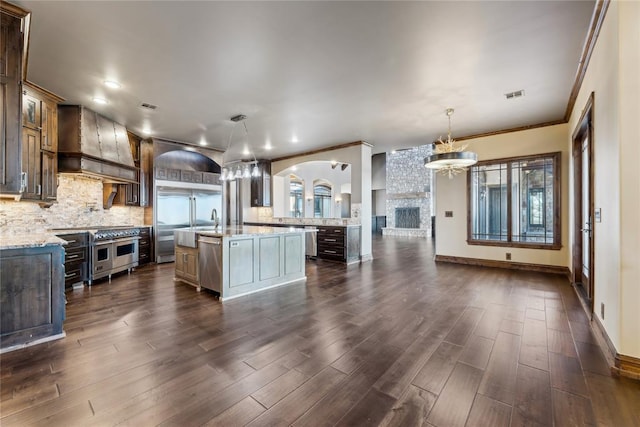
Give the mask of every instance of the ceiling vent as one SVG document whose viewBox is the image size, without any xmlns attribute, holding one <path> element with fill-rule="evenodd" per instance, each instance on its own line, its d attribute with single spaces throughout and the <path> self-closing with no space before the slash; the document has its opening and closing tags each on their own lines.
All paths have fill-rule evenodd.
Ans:
<svg viewBox="0 0 640 427">
<path fill-rule="evenodd" d="M 146 103 L 142 103 L 141 106 L 143 108 L 153 110 L 157 109 L 157 106 L 152 104 Z"/>
<path fill-rule="evenodd" d="M 511 99 L 518 98 L 524 96 L 525 91 L 523 90 L 520 90 L 516 91 L 508 93 L 505 94 L 506 99 Z"/>
</svg>

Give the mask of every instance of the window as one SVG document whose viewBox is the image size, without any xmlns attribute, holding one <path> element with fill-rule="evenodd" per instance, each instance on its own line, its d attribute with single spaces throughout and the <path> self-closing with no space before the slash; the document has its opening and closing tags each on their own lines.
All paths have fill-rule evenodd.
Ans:
<svg viewBox="0 0 640 427">
<path fill-rule="evenodd" d="M 314 185 L 314 218 L 327 218 L 331 217 L 331 187 L 325 184 Z"/>
<path fill-rule="evenodd" d="M 469 215 L 468 240 L 469 244 L 527 247 L 531 248 L 560 249 L 560 152 L 532 156 L 481 162 L 469 169 L 468 177 Z"/>
<path fill-rule="evenodd" d="M 290 217 L 299 218 L 303 216 L 304 201 L 303 196 L 303 185 L 301 181 L 290 181 L 290 191 L 289 195 L 290 203 Z"/>
</svg>

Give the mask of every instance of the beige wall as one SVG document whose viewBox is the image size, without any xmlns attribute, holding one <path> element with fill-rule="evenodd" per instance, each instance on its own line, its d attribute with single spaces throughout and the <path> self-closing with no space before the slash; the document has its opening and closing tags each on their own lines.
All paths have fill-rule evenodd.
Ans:
<svg viewBox="0 0 640 427">
<path fill-rule="evenodd" d="M 59 183 L 57 197 L 57 203 L 48 208 L 41 208 L 37 203 L 22 201 L 18 202 L 11 200 L 0 200 L 0 228 L 3 233 L 12 233 L 19 234 L 23 233 L 44 232 L 52 228 L 64 228 L 102 225 L 104 226 L 139 225 L 144 223 L 144 208 L 136 207 L 115 206 L 108 210 L 103 209 L 102 182 L 98 180 L 74 175 L 59 175 Z"/>
<path fill-rule="evenodd" d="M 569 258 L 568 209 L 568 177 L 570 153 L 566 144 L 567 134 L 567 125 L 552 126 L 480 138 L 464 141 L 470 151 L 477 152 L 479 160 L 490 160 L 518 156 L 556 152 L 561 151 L 561 238 L 562 248 L 558 250 L 549 250 L 471 245 L 467 245 L 467 201 L 466 174 L 461 174 L 450 179 L 442 175 L 436 176 L 436 254 L 441 255 L 504 261 L 506 252 L 512 253 L 512 262 L 517 262 L 559 266 L 567 266 Z M 444 211 L 453 211 L 453 218 L 445 218 Z"/>
<path fill-rule="evenodd" d="M 640 167 L 640 86 L 640 2 L 613 2 L 610 5 L 573 112 L 569 124 L 570 135 L 576 127 L 589 97 L 594 92 L 594 175 L 595 179 L 594 200 L 595 207 L 602 209 L 602 222 L 594 224 L 595 253 L 594 258 L 594 290 L 595 312 L 619 353 L 640 358 Z M 605 316 L 603 320 L 600 314 L 600 305 L 605 303 Z M 573 222 L 573 209 L 568 216 Z M 572 143 L 569 135 L 567 147 Z"/>
<path fill-rule="evenodd" d="M 466 244 L 466 175 L 458 176 L 451 180 L 438 176 L 437 181 L 436 205 L 437 225 L 436 254 L 497 260 L 504 260 L 506 252 L 512 252 L 512 261 L 571 267 L 573 234 L 574 196 L 573 167 L 571 159 L 572 135 L 577 126 L 589 96 L 594 92 L 594 205 L 602 211 L 601 222 L 594 224 L 595 262 L 593 274 L 595 311 L 619 354 L 640 358 L 640 76 L 640 2 L 620 2 L 612 1 L 610 5 L 592 56 L 572 114 L 568 124 L 548 127 L 470 140 L 469 149 L 478 153 L 479 159 L 483 160 L 555 151 L 562 151 L 562 249 L 558 251 L 472 246 Z M 454 218 L 443 218 L 446 210 L 454 211 Z M 600 314 L 600 304 L 605 304 L 604 320 Z"/>
</svg>

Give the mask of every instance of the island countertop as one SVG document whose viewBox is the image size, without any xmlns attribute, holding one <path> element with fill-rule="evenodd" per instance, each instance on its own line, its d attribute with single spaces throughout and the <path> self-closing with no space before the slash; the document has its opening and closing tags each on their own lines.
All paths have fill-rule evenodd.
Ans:
<svg viewBox="0 0 640 427">
<path fill-rule="evenodd" d="M 278 227 L 264 226 L 253 226 L 243 225 L 245 226 L 227 227 L 194 227 L 179 229 L 175 231 L 176 233 L 181 232 L 193 233 L 201 235 L 216 237 L 245 237 L 265 235 L 269 235 L 290 234 L 304 232 L 313 232 L 318 230 L 314 228 Z"/>
</svg>

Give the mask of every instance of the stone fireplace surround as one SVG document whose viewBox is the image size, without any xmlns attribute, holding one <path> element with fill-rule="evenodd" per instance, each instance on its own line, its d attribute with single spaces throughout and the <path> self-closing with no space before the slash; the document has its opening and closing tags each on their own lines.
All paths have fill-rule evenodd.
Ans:
<svg viewBox="0 0 640 427">
<path fill-rule="evenodd" d="M 432 176 L 430 170 L 424 167 L 424 157 L 430 155 L 432 151 L 430 144 L 387 154 L 386 169 L 386 190 L 387 194 L 386 209 L 387 227 L 382 229 L 383 236 L 394 236 L 417 237 L 425 238 L 431 236 L 431 188 Z M 419 208 L 419 228 L 402 228 L 396 227 L 396 212 L 397 208 Z"/>
</svg>

